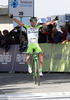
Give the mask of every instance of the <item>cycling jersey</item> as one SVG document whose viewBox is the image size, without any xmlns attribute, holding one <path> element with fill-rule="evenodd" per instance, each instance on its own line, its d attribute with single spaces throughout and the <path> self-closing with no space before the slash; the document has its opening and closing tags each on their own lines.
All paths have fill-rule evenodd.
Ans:
<svg viewBox="0 0 70 100">
<path fill-rule="evenodd" d="M 27 30 L 28 43 L 28 46 L 27 53 L 32 53 L 34 48 L 36 50 L 34 51 L 38 53 L 43 51 L 41 49 L 39 46 L 38 41 L 38 35 L 39 31 L 38 33 L 40 27 L 42 26 L 40 25 L 34 27 L 34 28 L 30 26 L 26 25 L 25 26 Z"/>
<path fill-rule="evenodd" d="M 25 26 L 27 30 L 28 43 L 28 44 L 37 43 L 38 43 L 38 35 L 39 31 L 38 33 L 40 27 L 42 26 L 40 25 L 34 27 L 34 28 L 30 26 L 26 25 Z"/>
</svg>

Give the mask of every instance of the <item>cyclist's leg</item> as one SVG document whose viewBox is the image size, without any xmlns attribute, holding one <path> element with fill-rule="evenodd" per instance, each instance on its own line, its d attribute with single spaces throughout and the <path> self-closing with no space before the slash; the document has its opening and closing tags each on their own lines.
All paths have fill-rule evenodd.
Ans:
<svg viewBox="0 0 70 100">
<path fill-rule="evenodd" d="M 26 56 L 26 60 L 27 64 L 30 64 L 30 55 L 28 53 Z"/>
<path fill-rule="evenodd" d="M 43 76 L 42 72 L 43 62 L 44 58 L 43 54 L 39 54 L 40 62 L 40 69 L 39 67 L 40 76 Z"/>
<path fill-rule="evenodd" d="M 41 47 L 40 49 L 39 45 L 37 45 L 36 52 L 39 53 L 41 53 L 39 55 L 40 61 L 40 67 L 39 72 L 42 74 L 39 76 L 43 76 L 42 71 L 43 63 L 44 57 L 42 53 L 40 52 L 42 52 Z"/>
<path fill-rule="evenodd" d="M 32 70 L 30 62 L 30 55 L 27 54 L 26 57 L 26 61 L 28 65 L 28 72 L 31 73 L 32 73 Z"/>
<path fill-rule="evenodd" d="M 28 45 L 27 53 L 26 58 L 27 65 L 28 64 L 30 64 L 30 57 L 29 53 L 32 53 L 32 49 L 31 45 Z"/>
<path fill-rule="evenodd" d="M 28 65 L 28 72 L 31 73 L 32 73 L 32 71 L 30 61 L 30 55 L 27 53 L 32 53 L 32 49 L 31 46 L 28 46 L 26 58 L 26 61 Z"/>
<path fill-rule="evenodd" d="M 43 63 L 44 57 L 42 53 L 39 54 L 40 62 L 40 67 L 42 68 L 43 67 Z"/>
<path fill-rule="evenodd" d="M 40 67 L 43 67 L 43 59 L 44 59 L 42 51 L 40 47 L 38 46 L 40 45 L 37 45 L 36 52 L 41 54 L 39 54 L 40 62 Z"/>
</svg>

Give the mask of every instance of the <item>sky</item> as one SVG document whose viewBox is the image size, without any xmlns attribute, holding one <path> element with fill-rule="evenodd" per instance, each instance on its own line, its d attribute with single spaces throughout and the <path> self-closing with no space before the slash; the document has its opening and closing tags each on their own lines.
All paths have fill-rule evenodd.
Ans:
<svg viewBox="0 0 70 100">
<path fill-rule="evenodd" d="M 0 0 L 0 5 L 8 5 L 8 0 Z"/>
<path fill-rule="evenodd" d="M 70 0 L 34 0 L 35 6 L 34 4 L 34 9 L 35 11 L 34 12 L 36 17 L 44 17 L 53 15 L 57 15 L 70 14 Z M 0 5 L 8 5 L 8 0 L 0 0 Z"/>
<path fill-rule="evenodd" d="M 35 5 L 36 3 L 35 8 L 35 15 L 39 17 L 41 16 L 44 17 L 54 15 L 59 15 L 66 14 L 64 13 L 70 14 L 70 0 L 35 0 Z"/>
</svg>

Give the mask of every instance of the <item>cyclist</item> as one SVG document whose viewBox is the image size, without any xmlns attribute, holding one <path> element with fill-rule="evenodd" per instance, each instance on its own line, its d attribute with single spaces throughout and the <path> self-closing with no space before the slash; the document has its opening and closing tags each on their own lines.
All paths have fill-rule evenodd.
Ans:
<svg viewBox="0 0 70 100">
<path fill-rule="evenodd" d="M 27 25 L 24 24 L 20 22 L 20 21 L 13 17 L 13 14 L 10 14 L 10 18 L 12 18 L 15 22 L 19 24 L 23 27 L 27 29 L 28 45 L 27 53 L 26 58 L 26 61 L 28 65 L 28 72 L 31 73 L 32 73 L 32 71 L 30 61 L 30 55 L 28 53 L 32 53 L 34 48 L 35 50 L 35 52 L 40 53 L 39 56 L 40 60 L 40 64 L 39 75 L 42 76 L 43 76 L 42 70 L 43 64 L 43 60 L 44 58 L 42 52 L 41 54 L 42 51 L 40 47 L 39 48 L 38 39 L 38 32 L 41 27 L 45 27 L 45 26 L 49 25 L 55 21 L 59 19 L 59 17 L 58 16 L 54 17 L 56 18 L 42 25 L 36 25 L 37 23 L 37 18 L 35 17 L 31 17 L 30 22 L 31 26 Z"/>
</svg>

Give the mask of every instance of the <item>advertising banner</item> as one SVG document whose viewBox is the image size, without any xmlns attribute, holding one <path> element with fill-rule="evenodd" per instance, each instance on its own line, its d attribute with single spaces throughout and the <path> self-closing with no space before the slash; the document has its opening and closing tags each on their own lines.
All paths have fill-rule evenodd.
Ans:
<svg viewBox="0 0 70 100">
<path fill-rule="evenodd" d="M 58 27 L 65 25 L 65 15 L 59 15 L 59 20 L 57 22 L 59 23 L 56 23 L 60 26 Z"/>
<path fill-rule="evenodd" d="M 68 22 L 70 22 L 70 14 L 65 14 L 65 20 Z"/>
<path fill-rule="evenodd" d="M 12 69 L 13 60 L 14 52 L 14 47 L 16 46 L 12 45 L 14 46 L 11 46 L 9 51 L 6 53 L 5 54 L 5 50 L 1 48 L 0 49 L 0 73 L 2 71 L 6 71 L 10 72 Z"/>
<path fill-rule="evenodd" d="M 50 72 L 66 72 L 70 71 L 70 65 L 69 64 L 70 60 L 68 59 L 70 59 L 69 54 L 70 56 L 70 50 L 68 49 L 70 45 L 70 44 L 66 43 L 66 45 L 62 45 L 61 43 L 57 44 L 54 44 L 52 48 L 52 54 L 50 64 Z"/>
<path fill-rule="evenodd" d="M 26 51 L 20 54 L 19 49 L 19 45 L 12 45 L 7 53 L 5 53 L 5 50 L 1 48 L 0 49 L 0 72 L 9 72 L 9 73 L 18 71 L 19 72 L 27 72 L 28 66 L 27 68 L 26 57 L 26 53 L 25 55 Z"/>
<path fill-rule="evenodd" d="M 26 49 L 24 52 L 20 53 L 19 49 L 19 45 L 16 45 L 16 50 L 14 58 L 14 63 L 13 68 L 12 68 L 15 73 L 15 71 L 20 72 L 27 72 L 28 70 L 27 64 L 26 61 Z"/>
<path fill-rule="evenodd" d="M 51 17 L 47 17 L 45 18 L 38 18 L 38 23 L 47 23 L 45 22 L 51 21 Z"/>
<path fill-rule="evenodd" d="M 46 43 L 41 43 L 40 46 L 42 50 L 44 53 L 44 61 L 43 68 L 43 72 L 70 72 L 70 44 L 69 42 L 67 43 L 64 45 L 63 45 L 60 43 L 56 44 Z M 1 48 L 0 49 L 0 72 L 26 72 L 28 71 L 28 67 L 26 61 L 26 49 L 24 52 L 20 53 L 19 49 L 19 45 L 13 45 L 9 48 L 11 49 L 6 53 L 4 52 L 6 51 Z"/>
<path fill-rule="evenodd" d="M 49 71 L 50 71 L 50 62 L 52 54 L 52 44 L 42 43 L 41 42 L 40 46 L 42 50 L 44 53 L 44 59 L 43 70 L 44 72 Z"/>
<path fill-rule="evenodd" d="M 10 13 L 14 15 L 15 16 L 20 17 L 23 16 L 21 17 L 25 16 L 23 17 L 29 17 L 33 16 L 34 12 L 34 0 L 9 0 L 9 15 Z"/>
</svg>

